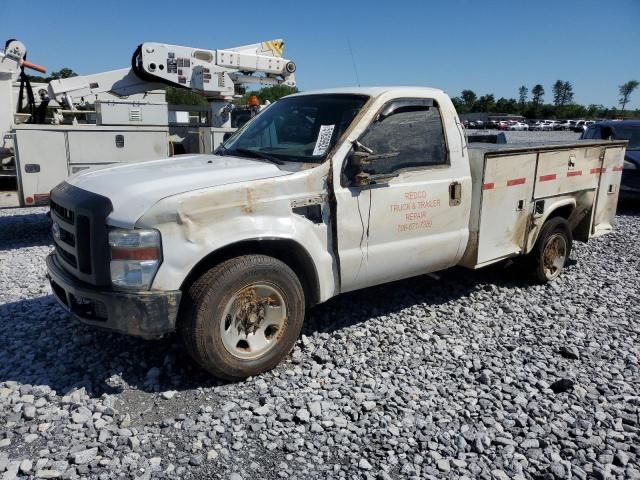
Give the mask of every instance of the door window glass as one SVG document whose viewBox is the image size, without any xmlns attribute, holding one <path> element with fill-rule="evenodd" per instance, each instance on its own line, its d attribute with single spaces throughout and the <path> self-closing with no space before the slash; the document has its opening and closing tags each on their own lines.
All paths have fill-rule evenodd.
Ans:
<svg viewBox="0 0 640 480">
<path fill-rule="evenodd" d="M 381 174 L 390 173 L 409 168 L 427 167 L 448 164 L 448 159 L 443 128 L 439 110 L 436 106 L 428 107 L 421 106 L 416 108 L 408 107 L 372 124 L 360 141 L 366 147 L 371 149 L 378 158 L 373 161 L 364 170 L 371 173 Z"/>
</svg>

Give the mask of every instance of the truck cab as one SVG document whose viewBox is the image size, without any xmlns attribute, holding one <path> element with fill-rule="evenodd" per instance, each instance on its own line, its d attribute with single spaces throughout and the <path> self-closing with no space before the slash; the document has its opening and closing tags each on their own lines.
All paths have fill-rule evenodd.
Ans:
<svg viewBox="0 0 640 480">
<path fill-rule="evenodd" d="M 272 368 L 293 348 L 308 308 L 341 293 L 460 265 L 476 268 L 507 258 L 534 253 L 532 263 L 541 282 L 556 279 L 570 252 L 573 229 L 585 228 L 584 238 L 609 231 L 617 197 L 616 174 L 603 180 L 599 170 L 593 181 L 578 188 L 592 192 L 581 196 L 566 188 L 548 196 L 561 198 L 540 203 L 534 193 L 540 151 L 525 149 L 481 150 L 472 155 L 453 104 L 442 90 L 415 87 L 380 87 L 325 90 L 293 95 L 279 100 L 239 129 L 212 155 L 199 155 L 118 166 L 74 176 L 50 192 L 55 250 L 47 259 L 52 288 L 61 305 L 85 323 L 152 339 L 178 330 L 190 354 L 210 373 L 228 379 L 243 378 Z M 544 168 L 557 169 L 564 177 L 564 162 L 618 162 L 623 143 L 602 157 L 605 147 L 600 144 L 576 153 L 570 148 L 546 147 L 546 151 L 559 152 Z M 602 201 L 600 217 L 595 206 L 600 190 L 611 189 Z M 546 223 L 561 206 L 566 217 Z M 480 207 L 485 199 L 492 209 Z"/>
</svg>

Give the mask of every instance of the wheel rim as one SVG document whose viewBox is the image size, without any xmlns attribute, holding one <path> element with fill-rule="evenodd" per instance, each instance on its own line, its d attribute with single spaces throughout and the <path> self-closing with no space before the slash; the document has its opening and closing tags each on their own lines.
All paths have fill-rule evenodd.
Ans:
<svg viewBox="0 0 640 480">
<path fill-rule="evenodd" d="M 287 311 L 283 295 L 275 286 L 265 283 L 255 283 L 242 288 L 235 293 L 227 304 L 220 320 L 220 328 L 222 341 L 227 351 L 236 358 L 244 360 L 252 360 L 264 355 L 274 348 L 282 337 L 287 324 Z"/>
<path fill-rule="evenodd" d="M 565 237 L 560 234 L 553 234 L 548 240 L 545 246 L 543 254 L 543 266 L 545 275 L 548 280 L 553 280 L 560 274 L 564 266 L 566 260 L 567 244 Z"/>
</svg>

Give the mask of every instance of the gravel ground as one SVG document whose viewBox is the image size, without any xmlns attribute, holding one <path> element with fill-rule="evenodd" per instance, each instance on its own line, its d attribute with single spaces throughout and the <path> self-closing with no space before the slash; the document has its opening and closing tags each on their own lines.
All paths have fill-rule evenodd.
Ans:
<svg viewBox="0 0 640 480">
<path fill-rule="evenodd" d="M 615 233 L 587 244 L 576 244 L 568 270 L 555 284 L 534 287 L 523 280 L 517 266 L 472 272 L 460 269 L 443 272 L 440 279 L 421 277 L 338 297 L 312 310 L 302 337 L 288 360 L 272 372 L 238 383 L 222 383 L 208 377 L 186 356 L 174 338 L 149 342 L 97 331 L 71 320 L 53 301 L 44 274 L 44 256 L 51 250 L 45 209 L 0 210 L 0 474 L 3 480 L 24 476 L 43 478 L 221 478 L 225 479 L 328 478 L 640 478 L 640 302 L 638 295 L 640 284 L 640 207 L 623 209 Z"/>
</svg>

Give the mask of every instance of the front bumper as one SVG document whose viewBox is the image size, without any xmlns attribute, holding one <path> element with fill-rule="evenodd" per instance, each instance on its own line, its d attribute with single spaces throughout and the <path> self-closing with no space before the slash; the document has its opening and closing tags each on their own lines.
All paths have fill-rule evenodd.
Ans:
<svg viewBox="0 0 640 480">
<path fill-rule="evenodd" d="M 160 337 L 175 330 L 176 322 L 181 295 L 181 291 L 144 292 L 126 293 L 105 288 L 100 289 L 79 281 L 64 270 L 55 252 L 49 255 L 46 260 L 49 280 L 55 297 L 63 308 L 84 323 L 98 327 L 148 339 Z"/>
</svg>

